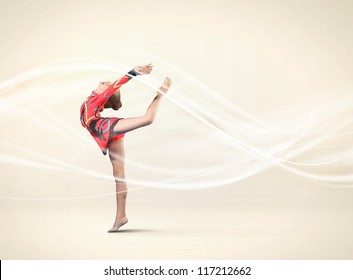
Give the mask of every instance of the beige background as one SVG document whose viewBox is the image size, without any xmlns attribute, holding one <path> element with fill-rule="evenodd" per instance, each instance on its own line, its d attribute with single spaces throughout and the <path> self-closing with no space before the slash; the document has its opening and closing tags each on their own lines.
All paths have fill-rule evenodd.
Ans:
<svg viewBox="0 0 353 280">
<path fill-rule="evenodd" d="M 353 259 L 353 245 L 351 241 L 353 205 L 352 174 L 352 74 L 353 51 L 351 1 L 70 1 L 0 1 L 1 64 L 0 111 L 1 116 L 0 259 Z M 156 66 L 151 76 L 130 83 L 122 89 L 124 106 L 121 111 L 104 114 L 125 117 L 142 114 L 153 97 L 153 88 L 168 74 L 174 81 L 173 90 L 162 104 L 156 123 L 150 127 L 129 133 L 125 138 L 129 186 L 128 211 L 129 222 L 119 234 L 106 234 L 113 222 L 115 209 L 114 186 L 110 163 L 79 123 L 79 107 L 100 80 L 114 79 L 136 65 L 150 62 Z"/>
</svg>

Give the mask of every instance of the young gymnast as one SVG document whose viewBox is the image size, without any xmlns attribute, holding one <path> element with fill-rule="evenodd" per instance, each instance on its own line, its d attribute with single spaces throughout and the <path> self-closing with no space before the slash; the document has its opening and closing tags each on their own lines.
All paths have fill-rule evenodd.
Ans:
<svg viewBox="0 0 353 280">
<path fill-rule="evenodd" d="M 109 82 L 100 82 L 98 86 L 80 107 L 80 118 L 82 126 L 86 128 L 90 133 L 99 146 L 105 156 L 108 150 L 113 169 L 113 173 L 116 184 L 116 195 L 117 209 L 115 221 L 112 228 L 107 232 L 117 232 L 119 228 L 128 222 L 126 215 L 127 186 L 125 181 L 124 162 L 125 155 L 124 148 L 124 137 L 125 133 L 141 127 L 149 125 L 154 121 L 158 106 L 163 95 L 162 92 L 166 94 L 171 84 L 171 80 L 167 77 L 157 92 L 157 95 L 149 106 L 145 115 L 138 117 L 129 118 L 101 117 L 100 114 L 105 108 L 110 108 L 117 110 L 121 107 L 120 94 L 120 87 L 135 76 L 145 74 L 149 74 L 152 70 L 153 65 L 149 64 L 148 65 L 138 66 L 113 83 Z"/>
</svg>

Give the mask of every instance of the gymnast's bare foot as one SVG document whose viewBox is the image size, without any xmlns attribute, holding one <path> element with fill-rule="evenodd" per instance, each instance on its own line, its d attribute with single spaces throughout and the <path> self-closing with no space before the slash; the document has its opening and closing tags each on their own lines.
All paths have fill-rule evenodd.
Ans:
<svg viewBox="0 0 353 280">
<path fill-rule="evenodd" d="M 128 221 L 127 217 L 122 217 L 124 218 L 117 219 L 114 224 L 113 228 L 112 228 L 109 230 L 108 231 L 109 233 L 113 232 L 117 232 L 120 228 L 121 226 L 125 225 Z"/>
<path fill-rule="evenodd" d="M 172 83 L 171 79 L 167 77 L 165 78 L 163 83 L 159 89 L 159 90 L 157 96 L 162 96 L 162 93 L 159 92 L 160 91 L 164 93 L 165 94 L 167 93 Z"/>
</svg>

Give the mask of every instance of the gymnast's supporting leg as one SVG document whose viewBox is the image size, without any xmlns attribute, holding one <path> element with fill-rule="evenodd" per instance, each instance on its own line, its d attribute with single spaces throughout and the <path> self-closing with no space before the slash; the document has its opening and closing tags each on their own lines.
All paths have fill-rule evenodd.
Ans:
<svg viewBox="0 0 353 280">
<path fill-rule="evenodd" d="M 109 232 L 113 232 L 118 231 L 120 227 L 128 222 L 126 215 L 127 186 L 125 180 L 125 176 L 124 161 L 125 157 L 124 144 L 124 138 L 114 141 L 112 141 L 109 147 L 109 155 L 113 168 L 113 174 L 115 179 L 116 185 L 116 195 L 117 209 L 115 221 L 113 227 Z"/>
<path fill-rule="evenodd" d="M 140 117 L 137 117 L 121 119 L 119 121 L 115 126 L 114 129 L 114 133 L 119 134 L 123 133 L 142 127 L 149 125 L 154 121 L 160 101 L 163 96 L 161 93 L 157 92 L 157 95 L 149 106 L 145 115 Z M 165 78 L 165 79 L 159 90 L 163 92 L 163 93 L 167 93 L 171 85 L 171 81 L 169 78 Z"/>
<path fill-rule="evenodd" d="M 123 137 L 122 139 L 116 141 L 112 141 L 109 146 L 109 154 L 113 167 L 113 172 L 116 182 L 116 190 L 117 212 L 115 221 L 112 229 L 107 232 L 114 232 L 118 231 L 120 227 L 128 222 L 126 215 L 126 208 L 127 188 L 125 180 L 124 159 L 125 157 Z M 113 130 L 115 134 L 119 134 L 127 132 L 150 124 L 154 121 L 155 117 L 158 107 L 160 101 L 163 95 L 157 91 L 157 95 L 149 106 L 145 115 L 140 117 L 121 119 L 118 122 L 114 127 Z M 163 83 L 159 90 L 166 94 L 171 84 L 171 80 L 168 78 L 166 78 Z"/>
</svg>

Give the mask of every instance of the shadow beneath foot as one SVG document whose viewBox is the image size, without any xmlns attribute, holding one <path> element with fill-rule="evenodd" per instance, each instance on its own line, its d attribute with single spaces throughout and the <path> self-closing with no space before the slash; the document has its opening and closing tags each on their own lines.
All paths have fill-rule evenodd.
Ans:
<svg viewBox="0 0 353 280">
<path fill-rule="evenodd" d="M 119 231 L 113 233 L 159 233 L 163 232 L 163 230 L 151 229 L 119 229 Z"/>
</svg>

